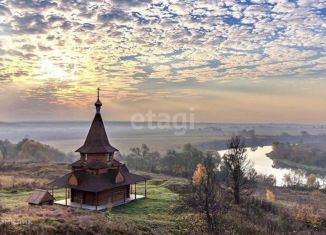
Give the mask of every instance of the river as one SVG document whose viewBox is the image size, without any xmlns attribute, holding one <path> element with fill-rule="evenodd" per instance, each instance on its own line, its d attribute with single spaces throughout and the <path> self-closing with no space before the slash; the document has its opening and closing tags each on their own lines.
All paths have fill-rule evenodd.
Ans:
<svg viewBox="0 0 326 235">
<path fill-rule="evenodd" d="M 266 154 L 270 153 L 272 150 L 272 146 L 265 146 L 263 147 L 259 147 L 255 150 L 250 149 L 252 148 L 247 148 L 247 159 L 253 162 L 255 170 L 256 170 L 258 174 L 270 175 L 271 174 L 275 176 L 276 180 L 276 185 L 281 187 L 284 183 L 283 179 L 284 175 L 293 172 L 293 170 L 286 168 L 274 168 L 273 165 L 273 160 L 269 158 Z M 221 156 L 222 156 L 228 151 L 226 150 L 220 150 L 222 151 L 218 151 L 220 155 Z M 319 178 L 319 182 L 322 183 L 323 179 Z M 301 179 L 303 180 L 304 183 L 305 179 Z"/>
</svg>

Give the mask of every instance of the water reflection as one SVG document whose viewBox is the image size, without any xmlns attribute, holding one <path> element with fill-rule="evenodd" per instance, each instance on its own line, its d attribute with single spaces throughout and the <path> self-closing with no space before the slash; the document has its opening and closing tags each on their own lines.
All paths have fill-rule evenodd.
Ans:
<svg viewBox="0 0 326 235">
<path fill-rule="evenodd" d="M 273 165 L 273 160 L 266 156 L 266 154 L 270 153 L 272 150 L 272 146 L 265 146 L 263 147 L 259 147 L 254 149 L 248 148 L 247 149 L 247 159 L 253 162 L 254 163 L 254 167 L 258 174 L 270 175 L 271 174 L 275 176 L 277 186 L 281 186 L 284 185 L 283 177 L 286 174 L 293 172 L 293 170 L 286 168 L 274 168 Z M 222 156 L 228 151 L 226 150 L 222 150 L 217 152 Z M 322 179 L 319 178 L 320 183 L 322 183 Z M 303 179 L 303 182 L 305 182 L 305 179 Z"/>
</svg>

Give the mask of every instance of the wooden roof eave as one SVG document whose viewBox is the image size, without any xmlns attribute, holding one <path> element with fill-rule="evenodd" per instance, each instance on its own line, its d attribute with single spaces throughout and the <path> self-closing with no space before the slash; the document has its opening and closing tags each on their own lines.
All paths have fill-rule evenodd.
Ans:
<svg viewBox="0 0 326 235">
<path fill-rule="evenodd" d="M 95 187 L 84 186 L 82 181 L 77 185 L 71 185 L 68 183 L 69 177 L 74 173 L 69 173 L 60 178 L 57 179 L 53 181 L 48 184 L 50 186 L 55 186 L 61 188 L 70 188 L 79 190 L 83 191 L 94 192 L 99 192 L 112 189 L 118 187 L 126 185 L 133 184 L 146 181 L 150 178 L 130 173 L 123 172 L 124 180 L 123 182 L 119 183 L 116 184 L 112 182 L 108 185 L 99 185 Z M 76 176 L 77 178 L 78 180 L 78 176 Z"/>
</svg>

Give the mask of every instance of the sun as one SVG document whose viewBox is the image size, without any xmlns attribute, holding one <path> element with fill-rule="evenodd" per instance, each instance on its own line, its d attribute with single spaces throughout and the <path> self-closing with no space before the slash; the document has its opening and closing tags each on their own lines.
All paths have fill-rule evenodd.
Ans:
<svg viewBox="0 0 326 235">
<path fill-rule="evenodd" d="M 67 72 L 59 66 L 57 65 L 52 61 L 48 59 L 44 59 L 40 61 L 39 70 L 39 75 L 38 77 L 42 79 L 53 79 L 66 80 L 70 80 L 74 79 L 74 76 L 71 74 Z"/>
</svg>

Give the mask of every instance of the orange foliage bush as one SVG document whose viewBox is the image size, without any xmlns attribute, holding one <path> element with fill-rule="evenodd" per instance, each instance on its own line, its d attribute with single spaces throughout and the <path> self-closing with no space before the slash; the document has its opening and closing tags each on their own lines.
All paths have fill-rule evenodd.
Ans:
<svg viewBox="0 0 326 235">
<path fill-rule="evenodd" d="M 275 202 L 276 200 L 276 198 L 273 192 L 269 190 L 266 190 L 266 199 L 271 202 Z"/>
<path fill-rule="evenodd" d="M 296 208 L 296 219 L 310 226 L 315 227 L 320 227 L 322 222 L 322 218 L 321 217 L 312 207 L 304 206 L 301 205 Z"/>
<path fill-rule="evenodd" d="M 192 179 L 193 183 L 196 185 L 206 184 L 207 178 L 207 173 L 205 168 L 202 164 L 198 163 L 200 164 L 197 164 L 196 169 L 193 174 Z"/>
</svg>

